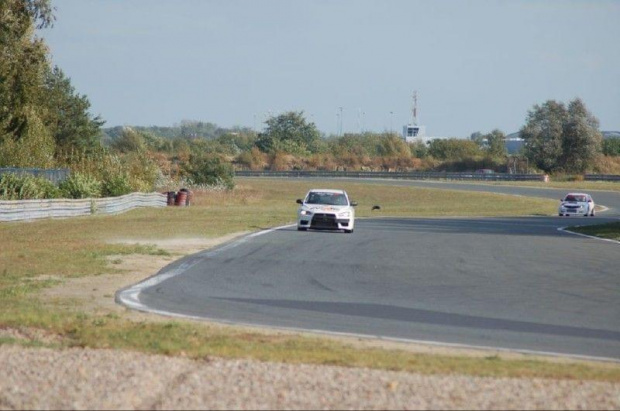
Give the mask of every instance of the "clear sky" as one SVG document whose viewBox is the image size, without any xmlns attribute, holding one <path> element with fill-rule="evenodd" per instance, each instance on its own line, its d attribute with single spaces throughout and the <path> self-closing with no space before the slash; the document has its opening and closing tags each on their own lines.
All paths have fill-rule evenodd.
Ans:
<svg viewBox="0 0 620 411">
<path fill-rule="evenodd" d="M 53 60 L 71 79 L 77 91 L 90 99 L 93 115 L 101 115 L 108 127 L 119 125 L 170 126 L 185 120 L 209 121 L 223 127 L 241 126 L 261 128 L 267 116 L 289 111 L 301 111 L 326 134 L 337 133 L 341 106 L 343 132 L 399 130 L 411 120 L 412 92 L 418 90 L 420 122 L 431 136 L 467 137 L 475 131 L 489 132 L 496 127 L 508 134 L 519 130 L 532 106 L 550 99 L 565 101 L 580 97 L 601 123 L 601 130 L 620 130 L 620 1 L 559 1 L 309 0 L 52 0 L 58 18 L 53 28 L 39 31 L 50 47 Z"/>
</svg>

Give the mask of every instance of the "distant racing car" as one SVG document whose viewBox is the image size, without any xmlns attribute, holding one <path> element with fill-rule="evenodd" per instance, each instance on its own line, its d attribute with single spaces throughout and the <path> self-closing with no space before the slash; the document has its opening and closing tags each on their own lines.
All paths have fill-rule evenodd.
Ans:
<svg viewBox="0 0 620 411">
<path fill-rule="evenodd" d="M 354 208 L 358 203 L 351 202 L 347 194 L 344 190 L 323 189 L 312 189 L 307 194 L 304 200 L 298 198 L 297 203 L 301 205 L 298 210 L 297 227 L 298 231 L 305 231 L 309 229 L 344 230 L 347 233 L 353 233 L 355 220 L 355 212 Z"/>
<path fill-rule="evenodd" d="M 584 216 L 595 216 L 595 204 L 592 198 L 589 194 L 581 193 L 568 193 L 561 201 L 558 211 L 559 216 L 581 215 Z"/>
</svg>

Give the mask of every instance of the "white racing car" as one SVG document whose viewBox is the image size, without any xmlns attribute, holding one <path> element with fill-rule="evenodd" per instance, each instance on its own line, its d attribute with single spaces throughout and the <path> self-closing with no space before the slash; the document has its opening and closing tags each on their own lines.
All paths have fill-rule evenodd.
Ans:
<svg viewBox="0 0 620 411">
<path fill-rule="evenodd" d="M 297 229 L 300 231 L 305 231 L 309 228 L 314 229 L 320 229 L 343 230 L 347 233 L 352 233 L 354 229 L 355 212 L 353 207 L 357 206 L 357 203 L 350 201 L 346 192 L 342 190 L 320 189 L 313 189 L 308 192 L 304 200 L 298 199 L 297 202 L 300 206 L 298 210 Z"/>
<path fill-rule="evenodd" d="M 595 216 L 595 204 L 592 198 L 589 194 L 581 193 L 568 193 L 561 201 L 558 211 L 559 216 L 581 215 L 584 216 Z"/>
</svg>

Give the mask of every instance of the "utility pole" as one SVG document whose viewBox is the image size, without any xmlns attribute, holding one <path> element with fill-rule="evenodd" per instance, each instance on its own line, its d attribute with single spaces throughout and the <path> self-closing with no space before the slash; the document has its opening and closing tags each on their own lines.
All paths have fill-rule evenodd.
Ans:
<svg viewBox="0 0 620 411">
<path fill-rule="evenodd" d="M 338 111 L 336 114 L 337 125 L 336 123 L 336 132 L 337 136 L 340 136 L 340 114 Z"/>
</svg>

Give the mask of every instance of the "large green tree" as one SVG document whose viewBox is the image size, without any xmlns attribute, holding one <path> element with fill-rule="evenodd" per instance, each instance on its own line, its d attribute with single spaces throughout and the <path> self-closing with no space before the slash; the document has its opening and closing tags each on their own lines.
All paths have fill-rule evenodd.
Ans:
<svg viewBox="0 0 620 411">
<path fill-rule="evenodd" d="M 53 10 L 50 0 L 0 0 L 0 166 L 39 167 L 50 167 L 54 165 L 57 148 L 85 148 L 97 145 L 99 130 L 102 123 L 99 118 L 92 118 L 88 112 L 90 105 L 86 97 L 76 94 L 70 82 L 58 68 L 52 69 L 48 57 L 48 49 L 43 40 L 35 35 L 36 29 L 48 27 L 54 22 Z"/>
<path fill-rule="evenodd" d="M 88 151 L 100 145 L 100 128 L 104 123 L 99 116 L 94 117 L 89 113 L 90 103 L 87 97 L 76 92 L 70 81 L 59 67 L 46 69 L 44 77 L 44 89 L 40 106 L 43 110 L 46 124 L 49 128 L 56 142 L 57 149 L 64 150 L 75 148 Z"/>
<path fill-rule="evenodd" d="M 44 27 L 52 23 L 51 11 L 47 1 L 1 0 L 0 5 L 0 144 L 7 144 L 12 145 L 19 144 L 19 140 L 38 138 L 31 133 L 40 133 L 43 121 L 38 105 L 43 91 L 43 78 L 47 65 L 47 49 L 43 41 L 34 35 L 35 26 Z M 48 133 L 44 133 L 46 139 L 50 138 Z"/>
<path fill-rule="evenodd" d="M 519 132 L 525 143 L 524 148 L 526 156 L 540 169 L 547 172 L 555 172 L 559 171 L 581 173 L 585 171 L 591 164 L 594 158 L 601 150 L 602 136 L 598 129 L 598 120 L 588 111 L 581 99 L 575 99 L 569 103 L 568 107 L 561 102 L 549 100 L 541 105 L 536 105 L 528 114 L 526 123 Z"/>
<path fill-rule="evenodd" d="M 588 168 L 592 168 L 593 163 L 597 155 L 602 152 L 602 143 L 603 137 L 599 130 L 599 120 L 589 112 L 581 99 L 575 99 L 569 103 L 567 111 L 567 120 L 563 128 L 562 151 L 561 162 L 565 171 L 569 172 L 584 173 Z"/>
<path fill-rule="evenodd" d="M 487 134 L 481 137 L 486 141 L 485 150 L 490 157 L 504 157 L 507 155 L 506 142 L 506 137 L 504 133 L 498 129 L 494 129 L 492 132 Z"/>
<path fill-rule="evenodd" d="M 319 151 L 321 146 L 321 140 L 320 133 L 313 122 L 307 122 L 302 112 L 295 112 L 291 111 L 274 117 L 269 118 L 266 122 L 267 127 L 264 133 L 260 134 L 255 144 L 261 151 L 269 153 L 277 151 L 283 151 L 295 154 L 304 154 L 313 153 Z"/>
</svg>

